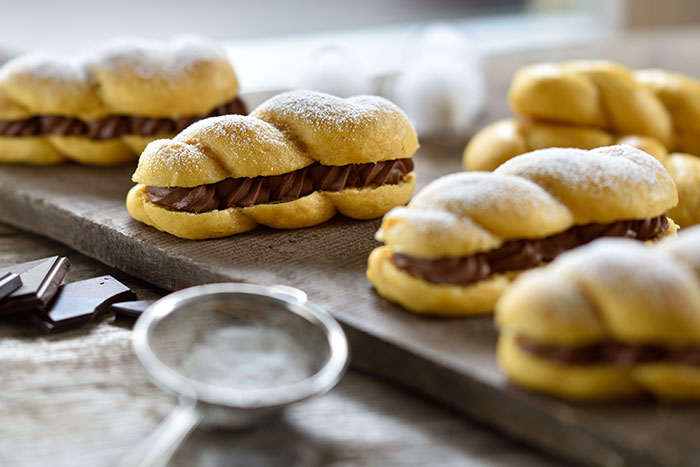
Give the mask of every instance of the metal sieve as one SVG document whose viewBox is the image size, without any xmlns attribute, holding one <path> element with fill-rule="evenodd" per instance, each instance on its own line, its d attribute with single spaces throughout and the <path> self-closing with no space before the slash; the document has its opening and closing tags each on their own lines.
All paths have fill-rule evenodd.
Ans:
<svg viewBox="0 0 700 467">
<path fill-rule="evenodd" d="M 348 344 L 341 327 L 326 311 L 308 301 L 305 292 L 287 286 L 266 286 L 236 283 L 220 283 L 187 288 L 167 296 L 150 306 L 137 321 L 133 334 L 133 348 L 138 358 L 157 385 L 179 396 L 180 403 L 150 436 L 117 465 L 124 466 L 165 466 L 181 443 L 196 426 L 242 428 L 258 423 L 293 403 L 327 392 L 339 381 L 348 363 Z"/>
</svg>

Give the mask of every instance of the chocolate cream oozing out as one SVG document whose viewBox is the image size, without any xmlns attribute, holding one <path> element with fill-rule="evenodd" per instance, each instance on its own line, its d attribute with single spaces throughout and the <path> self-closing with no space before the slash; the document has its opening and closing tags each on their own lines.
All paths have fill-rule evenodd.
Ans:
<svg viewBox="0 0 700 467">
<path fill-rule="evenodd" d="M 538 343 L 520 336 L 516 338 L 516 342 L 522 349 L 539 357 L 571 365 L 605 364 L 630 365 L 657 362 L 666 362 L 696 366 L 700 366 L 700 345 L 674 348 L 657 345 L 636 345 L 612 341 L 587 346 L 567 347 Z"/>
<path fill-rule="evenodd" d="M 198 213 L 233 207 L 248 207 L 258 204 L 277 202 L 288 202 L 310 194 L 315 191 L 340 191 L 347 188 L 358 188 L 373 185 L 399 184 L 414 168 L 413 159 L 407 158 L 380 162 L 339 166 L 327 166 L 316 164 L 284 174 L 272 176 L 229 178 L 216 183 L 189 187 L 169 187 L 147 186 L 146 192 L 151 202 L 168 208 L 172 210 Z"/>
<path fill-rule="evenodd" d="M 528 239 L 508 241 L 499 248 L 463 257 L 452 257 L 436 259 L 423 259 L 397 253 L 392 254 L 393 263 L 410 274 L 435 284 L 465 285 L 485 279 L 494 274 L 533 268 L 552 260 L 561 253 L 602 237 L 625 237 L 643 241 L 655 239 L 663 235 L 669 224 L 667 216 L 661 216 L 639 220 L 624 220 L 606 224 L 590 224 L 575 226 L 561 233 L 540 239 Z"/>
<path fill-rule="evenodd" d="M 175 134 L 197 121 L 205 118 L 230 114 L 247 114 L 245 103 L 238 97 L 233 100 L 217 107 L 210 112 L 198 115 L 173 118 L 164 118 L 137 116 L 114 115 L 99 119 L 85 121 L 72 117 L 53 115 L 38 116 L 23 120 L 0 120 L 0 136 L 12 137 L 49 135 L 86 137 L 93 140 L 105 140 L 118 138 L 124 135 L 154 136 L 164 134 Z"/>
</svg>

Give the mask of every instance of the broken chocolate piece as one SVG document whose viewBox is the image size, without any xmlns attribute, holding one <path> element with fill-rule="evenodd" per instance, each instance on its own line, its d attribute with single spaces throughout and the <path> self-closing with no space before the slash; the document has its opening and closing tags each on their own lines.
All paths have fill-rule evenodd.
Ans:
<svg viewBox="0 0 700 467">
<path fill-rule="evenodd" d="M 19 274 L 22 285 L 0 302 L 0 315 L 4 315 L 29 310 L 44 309 L 54 297 L 70 266 L 68 259 L 63 257 L 53 256 L 0 269 L 0 275 L 9 272 Z"/>
<path fill-rule="evenodd" d="M 111 311 L 114 312 L 116 317 L 121 317 L 131 319 L 135 319 L 139 317 L 151 304 L 155 303 L 155 300 L 139 300 L 137 301 L 120 302 L 111 306 Z"/>
<path fill-rule="evenodd" d="M 46 311 L 36 311 L 30 314 L 32 321 L 46 332 L 56 332 L 79 327 L 98 318 L 108 311 L 113 303 L 132 300 L 136 298 L 135 293 L 111 276 L 102 276 L 72 283 L 62 286 Z"/>
<path fill-rule="evenodd" d="M 22 284 L 20 276 L 15 273 L 9 272 L 4 274 L 0 274 L 0 300 L 2 299 L 19 288 Z"/>
</svg>

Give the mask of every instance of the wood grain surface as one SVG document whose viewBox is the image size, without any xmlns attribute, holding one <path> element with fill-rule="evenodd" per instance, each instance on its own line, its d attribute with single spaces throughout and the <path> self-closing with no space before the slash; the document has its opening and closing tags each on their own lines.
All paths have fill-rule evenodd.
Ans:
<svg viewBox="0 0 700 467">
<path fill-rule="evenodd" d="M 266 284 L 280 283 L 299 287 L 343 322 L 351 340 L 354 366 L 419 391 L 459 411 L 548 450 L 590 465 L 687 465 L 700 462 L 700 445 L 694 428 L 700 418 L 700 407 L 667 407 L 647 400 L 621 404 L 577 405 L 531 394 L 508 385 L 494 363 L 495 332 L 489 318 L 439 320 L 416 317 L 377 297 L 364 277 L 365 259 L 376 243 L 372 237 L 380 222 L 357 222 L 338 217 L 322 226 L 290 232 L 259 228 L 252 232 L 225 239 L 195 242 L 177 239 L 131 220 L 122 204 L 130 184 L 129 176 L 134 167 L 105 169 L 66 165 L 52 168 L 8 167 L 0 168 L 0 220 L 54 238 L 90 256 L 169 290 L 212 281 L 241 280 Z M 505 92 L 515 68 L 536 61 L 576 58 L 610 58 L 634 67 L 662 66 L 700 77 L 700 62 L 694 59 L 700 35 L 699 31 L 677 31 L 621 38 L 616 41 L 566 50 L 546 51 L 495 58 L 486 64 L 491 96 L 485 119 L 505 116 Z M 461 148 L 424 147 L 415 158 L 421 186 L 441 174 L 460 170 Z"/>
<path fill-rule="evenodd" d="M 0 465 L 38 467 L 111 466 L 151 432 L 175 404 L 175 400 L 151 383 L 131 350 L 131 322 L 105 318 L 99 322 L 75 331 L 53 336 L 42 335 L 27 319 L 3 318 L 0 322 L 0 368 L 4 382 L 0 397 Z M 556 466 L 554 461 L 448 411 L 350 370 L 337 388 L 321 398 L 292 407 L 284 418 L 254 430 L 241 432 L 196 430 L 173 460 L 175 466 L 221 467 L 234 465 L 264 467 L 372 465 L 411 466 L 441 465 L 446 466 L 482 465 L 541 467 Z M 143 299 L 157 298 L 166 292 L 77 253 L 69 248 L 40 236 L 25 233 L 0 225 L 0 267 L 56 254 L 69 257 L 72 264 L 67 280 L 71 282 L 109 273 L 130 287 Z"/>
</svg>

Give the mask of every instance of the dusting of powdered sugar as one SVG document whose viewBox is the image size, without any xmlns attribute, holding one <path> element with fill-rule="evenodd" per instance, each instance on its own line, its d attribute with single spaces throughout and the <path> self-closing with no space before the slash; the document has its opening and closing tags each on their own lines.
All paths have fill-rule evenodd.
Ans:
<svg viewBox="0 0 700 467">
<path fill-rule="evenodd" d="M 411 226 L 412 230 L 420 234 L 431 236 L 435 235 L 440 236 L 447 233 L 454 228 L 458 220 L 455 216 L 447 212 L 435 210 L 413 209 L 406 207 L 398 207 L 393 209 L 385 216 L 383 225 L 392 225 L 397 221 L 408 222 Z M 380 241 L 384 241 L 386 236 L 383 228 L 377 232 L 376 239 Z"/>
<path fill-rule="evenodd" d="M 431 183 L 418 194 L 410 204 L 411 207 L 426 209 L 443 209 L 460 216 L 468 216 L 470 212 L 490 212 L 516 214 L 525 217 L 535 215 L 539 212 L 556 210 L 566 217 L 568 213 L 565 207 L 536 184 L 520 177 L 495 175 L 489 172 L 463 172 L 442 177 Z"/>
<path fill-rule="evenodd" d="M 225 115 L 205 119 L 194 123 L 177 135 L 173 140 L 195 146 L 201 151 L 216 159 L 229 170 L 232 177 L 277 175 L 310 165 L 313 161 L 302 153 L 279 129 L 271 124 L 257 118 L 238 115 Z"/>
<path fill-rule="evenodd" d="M 180 146 L 177 151 L 161 151 L 160 149 L 171 145 L 173 140 L 161 139 L 149 143 L 150 149 L 144 153 L 156 155 L 150 162 L 152 168 L 158 171 L 175 171 L 182 170 L 186 173 L 196 169 L 200 165 L 202 161 L 210 159 L 206 155 L 193 146 L 185 145 Z"/>
<path fill-rule="evenodd" d="M 690 227 L 681 229 L 677 238 L 670 238 L 659 243 L 657 247 L 662 251 L 680 261 L 687 264 L 694 269 L 699 281 L 700 281 L 700 225 L 696 225 Z"/>
<path fill-rule="evenodd" d="M 234 326 L 215 330 L 204 335 L 187 354 L 183 360 L 180 369 L 185 376 L 203 383 L 242 390 L 252 390 L 278 387 L 299 382 L 311 376 L 313 371 L 309 356 L 300 345 L 285 332 L 273 328 L 257 326 Z"/>
<path fill-rule="evenodd" d="M 594 197 L 602 197 L 609 193 L 634 187 L 645 185 L 650 196 L 654 196 L 655 191 L 659 186 L 659 181 L 663 180 L 664 184 L 671 184 L 670 176 L 656 159 L 640 150 L 626 145 L 617 145 L 589 151 L 571 148 L 547 148 L 516 156 L 503 164 L 493 172 L 497 174 L 509 174 L 527 178 L 532 177 L 540 180 L 555 179 L 568 190 L 574 192 L 578 191 Z"/>
<path fill-rule="evenodd" d="M 499 246 L 502 241 L 469 218 L 460 218 L 444 211 L 402 208 L 397 208 L 386 219 L 376 237 L 378 241 L 383 241 L 393 247 L 394 251 L 405 252 L 412 255 L 428 257 L 441 256 L 456 256 L 463 255 L 465 251 L 482 251 Z"/>
<path fill-rule="evenodd" d="M 82 66 L 80 60 L 63 54 L 54 54 L 47 52 L 37 52 L 21 55 L 6 62 L 0 70 L 0 81 L 18 79 L 26 86 L 43 87 L 42 82 L 49 81 L 56 82 L 66 85 L 82 86 L 89 81 L 87 72 Z"/>
<path fill-rule="evenodd" d="M 642 294 L 643 299 L 653 310 L 666 311 L 680 294 L 685 294 L 688 288 L 696 288 L 696 281 L 690 269 L 675 261 L 658 249 L 649 247 L 640 242 L 629 239 L 604 238 L 560 255 L 552 265 L 551 274 L 570 276 L 574 281 L 581 277 L 587 282 L 595 283 L 609 291 L 619 291 L 619 294 Z M 681 303 L 686 302 L 681 298 Z"/>
<path fill-rule="evenodd" d="M 99 45 L 86 51 L 83 59 L 86 63 L 100 67 L 108 70 L 117 71 L 126 65 L 140 77 L 146 79 L 158 78 L 173 81 L 186 74 L 203 62 L 227 60 L 225 52 L 213 42 L 197 36 L 181 36 L 176 37 L 165 43 L 151 40 L 125 37 L 116 39 Z"/>
<path fill-rule="evenodd" d="M 0 81 L 10 79 L 15 76 L 21 77 L 23 84 L 40 86 L 41 81 L 48 80 L 69 84 L 74 83 L 81 85 L 95 81 L 89 74 L 90 66 L 97 66 L 117 72 L 126 65 L 135 71 L 136 75 L 146 79 L 159 78 L 168 82 L 174 82 L 202 62 L 228 60 L 222 49 L 213 42 L 194 36 L 182 36 L 165 43 L 156 41 L 132 38 L 121 38 L 89 48 L 79 53 L 68 55 L 46 52 L 40 52 L 25 54 L 10 60 L 0 70 Z M 26 77 L 34 78 L 27 84 Z"/>
<path fill-rule="evenodd" d="M 387 100 L 378 96 L 364 95 L 343 99 L 329 94 L 306 90 L 299 90 L 279 94 L 269 99 L 258 107 L 251 115 L 255 116 L 261 113 L 269 112 L 281 121 L 300 119 L 315 130 L 324 130 L 330 125 L 336 130 L 348 132 L 347 137 L 353 137 L 353 130 L 375 124 L 388 115 L 400 116 L 408 120 L 402 110 L 394 104 Z"/>
</svg>

